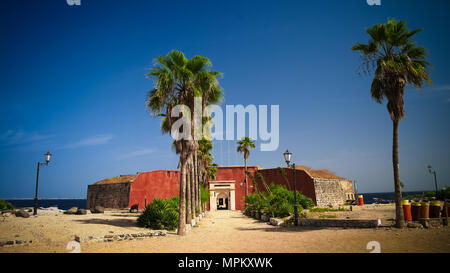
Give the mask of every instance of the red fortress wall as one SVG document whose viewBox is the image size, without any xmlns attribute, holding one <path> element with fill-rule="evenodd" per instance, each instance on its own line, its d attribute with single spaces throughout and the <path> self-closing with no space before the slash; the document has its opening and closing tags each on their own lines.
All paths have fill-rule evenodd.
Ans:
<svg viewBox="0 0 450 273">
<path fill-rule="evenodd" d="M 131 184 L 130 190 L 129 207 L 137 203 L 140 209 L 144 208 L 145 204 L 149 204 L 156 198 L 166 199 L 175 196 L 179 195 L 179 185 L 180 187 L 179 173 L 178 171 L 158 170 L 149 172 L 141 173 L 135 178 Z"/>
<path fill-rule="evenodd" d="M 273 169 L 263 169 L 258 171 L 262 175 L 267 186 L 268 186 L 272 183 L 279 185 L 282 185 L 291 190 L 295 189 L 294 188 L 294 184 L 293 169 L 287 168 L 283 168 L 286 175 L 285 177 L 281 174 L 278 168 Z M 314 181 L 312 177 L 307 174 L 304 170 L 296 169 L 296 187 L 297 191 L 313 200 L 314 204 L 317 204 Z M 264 184 L 262 180 L 258 178 L 258 175 L 255 175 L 256 184 L 259 191 L 266 191 Z"/>
<path fill-rule="evenodd" d="M 244 210 L 245 208 L 245 166 L 229 166 L 227 167 L 218 167 L 217 177 L 216 175 L 215 181 L 231 180 L 235 180 L 235 210 Z M 254 189 L 253 187 L 253 183 L 250 177 L 248 177 L 248 194 L 252 194 Z M 252 175 L 259 168 L 255 166 L 248 166 L 247 169 Z M 243 182 L 241 187 L 240 182 Z"/>
<path fill-rule="evenodd" d="M 103 180 L 88 186 L 87 208 L 90 209 L 97 205 L 109 208 L 123 208 L 138 204 L 138 209 L 143 209 L 146 204 L 150 204 L 155 198 L 165 199 L 179 195 L 180 177 L 179 171 L 171 170 L 157 170 L 154 171 L 138 173 L 137 175 L 126 175 L 118 182 L 110 182 L 106 183 L 103 181 L 111 179 Z M 233 166 L 229 167 L 219 167 L 215 181 L 225 180 L 228 181 L 232 180 L 235 181 L 235 204 L 236 210 L 245 210 L 245 205 L 244 201 L 245 193 L 245 171 L 243 166 Z M 252 180 L 248 177 L 248 194 L 253 193 L 253 185 Z M 259 167 L 252 166 L 247 168 L 250 173 L 254 173 Z"/>
</svg>

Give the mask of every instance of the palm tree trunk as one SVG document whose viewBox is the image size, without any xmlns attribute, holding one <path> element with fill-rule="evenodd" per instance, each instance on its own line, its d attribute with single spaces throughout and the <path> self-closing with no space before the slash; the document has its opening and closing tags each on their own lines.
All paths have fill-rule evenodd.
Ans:
<svg viewBox="0 0 450 273">
<path fill-rule="evenodd" d="M 194 197 L 195 203 L 195 207 L 198 208 L 198 179 L 199 181 L 198 174 L 198 156 L 196 151 L 194 154 L 194 176 L 195 192 Z"/>
<path fill-rule="evenodd" d="M 398 144 L 398 129 L 399 121 L 393 121 L 393 154 L 392 152 L 393 162 L 394 183 L 395 191 L 396 216 L 396 227 L 403 228 L 405 225 L 403 217 L 402 200 L 401 188 L 399 174 L 399 167 Z"/>
<path fill-rule="evenodd" d="M 245 197 L 247 197 L 248 193 L 248 187 L 247 172 L 247 160 L 244 156 L 245 172 Z"/>
<path fill-rule="evenodd" d="M 194 156 L 192 154 L 191 156 L 191 213 L 192 219 L 195 219 L 196 215 L 195 214 L 195 203 L 196 205 L 195 198 L 195 190 L 196 192 L 195 183 L 194 160 L 193 161 Z"/>
<path fill-rule="evenodd" d="M 191 203 L 191 172 L 190 157 L 189 157 L 187 166 L 188 166 L 187 174 L 186 189 L 186 223 L 190 225 L 191 223 L 192 216 Z"/>
<path fill-rule="evenodd" d="M 186 235 L 186 225 L 185 227 L 186 221 L 186 184 L 187 186 L 186 179 L 186 160 L 185 156 L 183 152 L 181 152 L 180 157 L 181 166 L 180 167 L 180 188 L 179 197 L 180 195 L 179 202 L 179 216 L 178 229 L 177 234 L 180 235 Z"/>
<path fill-rule="evenodd" d="M 200 213 L 202 212 L 200 194 L 200 169 L 201 169 L 199 157 L 197 153 L 195 155 L 195 159 L 196 173 L 195 171 L 196 177 L 196 205 L 198 208 Z"/>
</svg>

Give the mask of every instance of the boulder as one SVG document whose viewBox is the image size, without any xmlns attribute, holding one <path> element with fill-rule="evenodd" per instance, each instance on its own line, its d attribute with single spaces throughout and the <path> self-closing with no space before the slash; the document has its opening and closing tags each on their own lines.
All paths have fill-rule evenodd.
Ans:
<svg viewBox="0 0 450 273">
<path fill-rule="evenodd" d="M 18 217 L 20 217 L 27 218 L 31 216 L 24 210 L 19 210 L 15 212 L 15 216 Z"/>
<path fill-rule="evenodd" d="M 138 204 L 135 204 L 131 206 L 130 209 L 130 213 L 137 213 L 138 211 Z"/>
<path fill-rule="evenodd" d="M 278 226 L 282 224 L 283 224 L 284 221 L 278 218 L 270 218 L 270 224 L 275 225 L 273 226 Z"/>
<path fill-rule="evenodd" d="M 423 225 L 419 223 L 415 222 L 408 222 L 407 225 L 408 228 L 423 228 Z"/>
<path fill-rule="evenodd" d="M 69 209 L 64 212 L 64 214 L 76 214 L 78 209 L 77 207 L 73 207 Z"/>
<path fill-rule="evenodd" d="M 104 213 L 104 208 L 101 206 L 95 206 L 95 207 L 90 209 L 91 213 Z"/>
<path fill-rule="evenodd" d="M 84 209 L 78 209 L 76 212 L 77 215 L 86 215 L 87 213 L 88 212 Z"/>
</svg>

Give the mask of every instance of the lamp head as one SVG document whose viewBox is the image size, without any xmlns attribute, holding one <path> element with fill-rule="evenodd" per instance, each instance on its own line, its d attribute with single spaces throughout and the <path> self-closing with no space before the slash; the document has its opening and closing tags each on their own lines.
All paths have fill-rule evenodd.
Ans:
<svg viewBox="0 0 450 273">
<path fill-rule="evenodd" d="M 289 165 L 289 164 L 291 160 L 292 153 L 287 150 L 285 150 L 287 151 L 283 153 L 284 157 L 285 160 L 288 165 Z"/>
<path fill-rule="evenodd" d="M 50 160 L 52 155 L 49 151 L 45 154 L 44 153 L 45 159 L 45 160 L 47 163 L 51 161 Z"/>
</svg>

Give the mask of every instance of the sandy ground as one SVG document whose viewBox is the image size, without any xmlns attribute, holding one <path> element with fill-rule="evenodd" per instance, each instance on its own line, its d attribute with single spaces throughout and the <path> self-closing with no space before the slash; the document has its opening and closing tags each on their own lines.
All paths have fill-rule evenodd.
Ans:
<svg viewBox="0 0 450 273">
<path fill-rule="evenodd" d="M 450 252 L 450 227 L 427 229 L 398 229 L 387 227 L 372 229 L 314 228 L 304 227 L 275 227 L 248 217 L 237 211 L 221 211 L 209 213 L 200 223 L 199 227 L 194 227 L 186 236 L 182 237 L 170 233 L 163 237 L 153 237 L 130 241 L 98 242 L 83 242 L 83 238 L 90 236 L 100 236 L 108 234 L 134 233 L 148 230 L 134 226 L 137 214 L 118 212 L 108 212 L 104 214 L 68 215 L 40 211 L 38 217 L 20 218 L 12 216 L 0 221 L 0 241 L 19 235 L 23 239 L 31 238 L 34 242 L 29 246 L 19 245 L 0 247 L 0 252 L 68 252 L 66 245 L 76 234 L 82 238 L 81 252 L 227 252 L 333 252 L 371 252 L 367 248 L 368 241 L 376 241 L 380 243 L 381 252 Z M 394 213 L 393 206 L 368 206 L 363 209 L 351 212 L 327 213 L 331 214 L 339 214 L 339 218 L 372 219 L 381 217 L 384 223 L 389 223 L 389 218 L 393 218 Z"/>
</svg>

